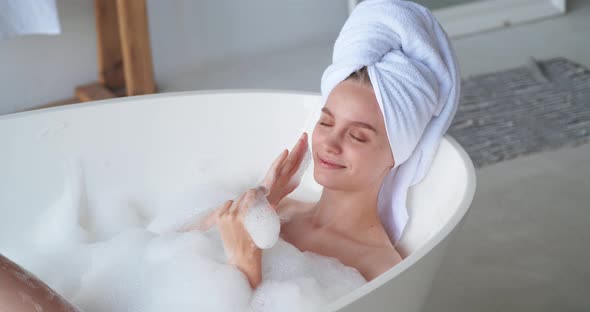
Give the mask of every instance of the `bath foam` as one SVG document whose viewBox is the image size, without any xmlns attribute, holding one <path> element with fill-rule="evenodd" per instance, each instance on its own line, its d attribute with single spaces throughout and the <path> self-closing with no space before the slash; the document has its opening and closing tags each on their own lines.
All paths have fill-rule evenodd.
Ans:
<svg viewBox="0 0 590 312">
<path fill-rule="evenodd" d="M 322 256 L 309 251 L 301 252 L 296 247 L 280 238 L 274 247 L 264 252 L 262 261 L 263 281 L 253 293 L 251 304 L 256 311 L 311 311 L 338 298 L 344 294 L 363 285 L 366 281 L 355 268 L 345 266 L 335 258 Z"/>
<path fill-rule="evenodd" d="M 111 193 L 103 192 L 88 170 L 79 170 L 77 162 L 65 168 L 70 172 L 65 177 L 62 196 L 42 211 L 40 219 L 32 221 L 27 231 L 29 235 L 15 236 L 8 245 L 0 245 L 0 252 L 36 275 L 65 298 L 85 312 L 112 311 L 151 312 L 168 310 L 179 311 L 311 311 L 367 283 L 356 269 L 347 267 L 335 259 L 300 251 L 279 237 L 272 247 L 264 250 L 262 261 L 262 281 L 258 288 L 252 290 L 245 275 L 236 267 L 228 263 L 219 231 L 215 227 L 210 231 L 175 232 L 169 230 L 186 211 L 186 207 L 194 207 L 195 211 L 204 211 L 200 206 L 227 200 L 227 196 L 218 185 L 203 185 L 197 196 L 167 207 L 142 220 L 133 215 L 137 208 L 129 198 L 113 197 Z M 103 222 L 113 218 L 113 223 Z"/>
<path fill-rule="evenodd" d="M 300 251 L 280 238 L 273 247 L 264 251 L 262 261 L 263 281 L 255 290 L 251 289 L 246 278 L 239 269 L 227 263 L 218 231 L 157 234 L 140 228 L 122 231 L 106 241 L 71 245 L 68 251 L 41 254 L 24 256 L 39 259 L 29 262 L 26 268 L 47 282 L 50 286 L 83 311 L 89 312 L 108 311 L 153 312 L 169 310 L 178 311 L 245 311 L 249 312 L 270 311 L 312 311 L 363 285 L 365 281 L 355 269 L 346 267 L 335 259 Z M 70 270 L 67 264 L 72 263 L 72 255 L 78 258 L 75 264 L 84 270 Z M 59 274 L 50 272 L 53 264 L 53 271 L 59 270 Z"/>
<path fill-rule="evenodd" d="M 249 207 L 244 219 L 244 226 L 257 246 L 262 249 L 267 249 L 273 247 L 279 237 L 281 224 L 279 217 L 266 198 L 268 193 L 266 188 L 262 187 L 256 188 L 254 203 Z"/>
</svg>

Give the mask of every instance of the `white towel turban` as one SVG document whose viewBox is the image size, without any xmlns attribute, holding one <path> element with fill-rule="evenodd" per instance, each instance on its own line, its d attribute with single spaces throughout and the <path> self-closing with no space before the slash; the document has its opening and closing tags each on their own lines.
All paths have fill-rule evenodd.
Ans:
<svg viewBox="0 0 590 312">
<path fill-rule="evenodd" d="M 460 92 L 460 76 L 455 54 L 446 33 L 430 11 L 416 2 L 397 0 L 366 0 L 357 5 L 343 26 L 334 46 L 332 64 L 324 71 L 321 82 L 321 90 L 324 103 L 333 88 L 355 71 L 366 66 L 378 102 L 383 114 L 388 138 L 395 161 L 395 165 L 384 179 L 379 193 L 378 208 L 381 221 L 392 242 L 396 244 L 400 239 L 408 220 L 406 201 L 409 188 L 422 180 L 428 171 L 443 135 L 447 130 L 455 114 L 458 105 Z"/>
</svg>

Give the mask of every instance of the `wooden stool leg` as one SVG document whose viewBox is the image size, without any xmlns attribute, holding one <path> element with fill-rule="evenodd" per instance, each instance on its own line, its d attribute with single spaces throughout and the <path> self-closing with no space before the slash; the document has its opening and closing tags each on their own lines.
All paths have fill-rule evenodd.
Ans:
<svg viewBox="0 0 590 312">
<path fill-rule="evenodd" d="M 75 87 L 75 95 L 78 101 L 82 102 L 106 99 L 117 97 L 112 91 L 119 90 L 123 90 L 125 86 L 123 67 L 122 53 L 117 10 L 117 4 L 116 0 L 94 0 L 95 7 L 97 46 L 98 83 L 92 83 Z"/>
<path fill-rule="evenodd" d="M 156 91 L 154 80 L 151 50 L 148 26 L 146 0 L 117 0 L 117 10 L 123 60 L 125 83 L 128 96 L 155 93 Z"/>
<path fill-rule="evenodd" d="M 97 35 L 97 51 L 99 72 L 98 75 L 99 83 L 108 89 L 115 90 L 125 88 L 125 82 L 123 68 L 123 62 L 117 8 L 117 0 L 95 0 L 96 31 Z"/>
</svg>

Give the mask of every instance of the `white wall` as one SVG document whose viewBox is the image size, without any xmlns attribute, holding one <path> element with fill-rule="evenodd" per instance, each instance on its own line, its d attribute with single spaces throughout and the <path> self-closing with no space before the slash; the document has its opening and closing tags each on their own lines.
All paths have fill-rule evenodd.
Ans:
<svg viewBox="0 0 590 312">
<path fill-rule="evenodd" d="M 330 48 L 347 16 L 347 3 L 343 0 L 272 0 L 249 1 L 225 0 L 205 1 L 183 0 L 148 0 L 148 11 L 155 76 L 160 90 L 167 91 L 195 89 L 238 88 L 254 87 L 265 88 L 319 89 L 319 76 L 324 66 L 328 64 L 331 56 Z M 75 86 L 97 80 L 95 23 L 93 0 L 56 0 L 63 34 L 56 36 L 26 36 L 0 41 L 0 115 L 39 106 L 54 101 L 72 97 Z M 284 60 L 296 73 L 291 75 L 283 70 L 282 74 L 287 80 L 281 85 L 276 85 L 276 77 L 272 76 L 275 68 L 279 75 Z M 292 55 L 291 59 L 285 60 L 274 57 L 275 61 L 269 64 L 272 55 Z M 312 62 L 311 71 L 296 62 Z M 248 64 L 248 60 L 259 60 L 263 65 Z M 320 51 L 312 46 L 320 42 Z M 243 75 L 247 79 L 236 79 L 236 75 Z M 248 79 L 257 81 L 247 83 Z M 313 81 L 298 81 L 306 79 Z"/>
</svg>

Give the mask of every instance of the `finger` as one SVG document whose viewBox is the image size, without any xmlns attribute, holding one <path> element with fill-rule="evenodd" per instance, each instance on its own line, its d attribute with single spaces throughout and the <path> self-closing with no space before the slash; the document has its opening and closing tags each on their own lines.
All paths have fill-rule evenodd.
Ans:
<svg viewBox="0 0 590 312">
<path fill-rule="evenodd" d="M 199 222 L 196 227 L 190 227 L 186 230 L 191 230 L 195 229 L 203 231 L 206 231 L 216 224 L 220 215 L 229 209 L 233 201 L 229 200 L 217 208 L 213 210 L 210 214 Z"/>
<path fill-rule="evenodd" d="M 304 133 L 294 147 L 291 152 L 284 166 L 281 171 L 281 175 L 286 175 L 290 176 L 290 175 L 294 174 L 298 167 L 300 165 L 307 148 L 307 135 L 304 131 Z"/>
<path fill-rule="evenodd" d="M 288 171 L 289 176 L 290 176 L 294 175 L 301 165 L 308 149 L 307 137 L 303 138 L 303 142 L 300 146 L 299 145 L 297 150 L 293 151 L 293 156 L 295 160 L 293 166 L 289 172 Z"/>
<path fill-rule="evenodd" d="M 247 193 L 242 193 L 238 199 L 234 202 L 230 208 L 228 213 L 231 214 L 235 214 L 235 213 L 239 208 L 241 205 L 242 201 L 243 201 L 246 194 Z"/>
<path fill-rule="evenodd" d="M 233 200 L 228 200 L 218 209 L 217 216 L 215 219 L 217 220 L 228 213 L 233 205 L 235 204 L 235 201 Z"/>
<path fill-rule="evenodd" d="M 287 157 L 288 155 L 288 150 L 286 149 L 284 149 L 281 154 L 277 157 L 271 166 L 271 169 L 275 169 L 276 170 L 283 162 Z"/>
<path fill-rule="evenodd" d="M 281 166 L 287 157 L 288 155 L 288 149 L 284 149 L 274 161 L 271 165 L 271 166 L 262 184 L 264 186 L 269 189 L 273 185 L 279 170 Z"/>
<path fill-rule="evenodd" d="M 209 230 L 217 221 L 219 213 L 219 209 L 216 209 L 212 212 L 205 218 L 199 222 L 195 229 L 205 231 Z M 194 228 L 189 228 L 190 231 Z"/>
<path fill-rule="evenodd" d="M 280 170 L 280 174 L 281 176 L 286 174 L 291 171 L 292 168 L 295 162 L 295 153 L 300 147 L 303 143 L 303 134 L 296 143 L 289 154 L 285 162 Z"/>
<path fill-rule="evenodd" d="M 233 200 L 228 200 L 219 208 L 218 209 L 217 216 L 221 215 L 227 212 L 231 206 L 234 202 Z"/>
<path fill-rule="evenodd" d="M 247 210 L 253 203 L 255 199 L 257 190 L 255 189 L 250 189 L 247 193 L 243 203 L 242 204 L 240 208 L 240 212 L 244 214 Z"/>
</svg>

